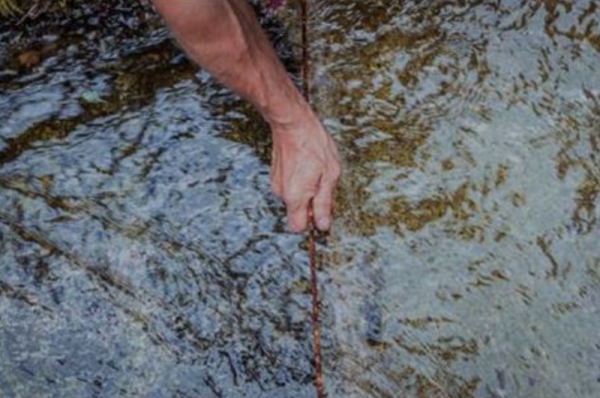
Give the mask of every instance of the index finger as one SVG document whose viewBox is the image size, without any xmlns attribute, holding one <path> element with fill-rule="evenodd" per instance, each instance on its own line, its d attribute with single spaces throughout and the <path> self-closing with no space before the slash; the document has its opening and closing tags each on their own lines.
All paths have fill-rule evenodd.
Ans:
<svg viewBox="0 0 600 398">
<path fill-rule="evenodd" d="M 287 201 L 286 202 L 287 215 L 288 219 L 288 224 L 290 228 L 293 232 L 300 232 L 307 228 L 308 220 L 308 210 L 310 199 L 310 197 L 303 198 Z"/>
<path fill-rule="evenodd" d="M 335 181 L 324 178 L 321 181 L 318 191 L 313 201 L 314 211 L 314 217 L 315 223 L 318 229 L 324 231 L 329 230 L 331 223 L 331 218 Z"/>
</svg>

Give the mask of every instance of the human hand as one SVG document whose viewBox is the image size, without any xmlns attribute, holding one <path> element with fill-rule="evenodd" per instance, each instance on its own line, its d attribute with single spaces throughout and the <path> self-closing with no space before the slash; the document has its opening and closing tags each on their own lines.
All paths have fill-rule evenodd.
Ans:
<svg viewBox="0 0 600 398">
<path fill-rule="evenodd" d="M 331 218 L 334 189 L 340 175 L 340 163 L 336 144 L 324 128 L 313 111 L 309 110 L 295 122 L 284 125 L 271 125 L 273 140 L 271 172 L 271 187 L 274 193 L 284 201 L 287 209 L 288 225 L 293 232 L 301 232 L 306 228 L 309 221 L 308 211 L 311 198 L 313 204 L 315 225 L 321 230 L 328 230 L 331 224 Z"/>
</svg>

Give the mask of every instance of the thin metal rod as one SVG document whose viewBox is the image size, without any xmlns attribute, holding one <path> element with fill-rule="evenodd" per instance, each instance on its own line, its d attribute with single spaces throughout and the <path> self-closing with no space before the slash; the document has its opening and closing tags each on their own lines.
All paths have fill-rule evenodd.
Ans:
<svg viewBox="0 0 600 398">
<path fill-rule="evenodd" d="M 309 204 L 309 224 L 308 242 L 310 266 L 310 281 L 312 301 L 311 320 L 313 343 L 313 351 L 315 374 L 315 385 L 318 398 L 324 398 L 324 392 L 322 371 L 321 338 L 319 318 L 319 301 L 317 273 L 316 232 L 313 209 L 312 199 Z M 301 25 L 302 47 L 302 88 L 305 99 L 310 103 L 310 61 L 308 35 L 308 9 L 307 0 L 301 0 Z"/>
<path fill-rule="evenodd" d="M 308 9 L 307 0 L 302 0 L 301 5 L 301 25 L 302 47 L 302 83 L 303 93 L 306 100 L 310 103 L 310 58 L 309 54 L 308 31 Z"/>
<path fill-rule="evenodd" d="M 309 207 L 310 227 L 308 236 L 308 240 L 310 267 L 310 281 L 312 301 L 311 321 L 313 342 L 313 352 L 315 372 L 315 385 L 318 398 L 324 398 L 324 392 L 322 371 L 321 338 L 319 316 L 319 300 L 317 274 L 316 232 L 314 224 L 314 217 L 312 209 L 312 200 Z"/>
</svg>

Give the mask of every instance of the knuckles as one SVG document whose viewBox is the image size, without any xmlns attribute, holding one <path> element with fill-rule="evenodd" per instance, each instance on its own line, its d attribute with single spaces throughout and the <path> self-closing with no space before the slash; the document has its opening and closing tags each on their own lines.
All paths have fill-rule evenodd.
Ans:
<svg viewBox="0 0 600 398">
<path fill-rule="evenodd" d="M 282 194 L 281 198 L 289 209 L 294 209 L 300 207 L 303 203 L 308 201 L 309 200 L 305 200 L 304 195 L 300 195 L 296 193 L 284 192 L 283 195 Z"/>
</svg>

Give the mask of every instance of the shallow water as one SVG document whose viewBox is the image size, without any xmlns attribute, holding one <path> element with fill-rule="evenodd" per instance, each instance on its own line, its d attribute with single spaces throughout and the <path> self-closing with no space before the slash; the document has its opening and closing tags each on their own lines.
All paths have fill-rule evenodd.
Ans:
<svg viewBox="0 0 600 398">
<path fill-rule="evenodd" d="M 600 174 L 600 12 L 594 2 L 513 1 L 429 2 L 336 1 L 309 2 L 314 103 L 339 145 L 346 165 L 336 204 L 337 218 L 325 252 L 325 266 L 320 273 L 325 384 L 329 397 L 597 397 L 600 393 L 600 247 L 598 237 Z M 123 6 L 100 26 L 94 24 L 95 6 L 82 6 L 80 22 L 47 33 L 43 41 L 55 43 L 36 67 L 19 69 L 13 61 L 22 43 L 2 46 L 0 74 L 0 249 L 0 386 L 3 396 L 186 397 L 313 397 L 308 270 L 303 237 L 286 232 L 282 205 L 268 192 L 268 133 L 250 108 L 184 60 L 155 19 Z M 285 59 L 293 59 L 284 42 L 296 43 L 298 20 L 292 2 L 270 22 Z M 3 26 L 2 43 L 13 33 Z"/>
</svg>

